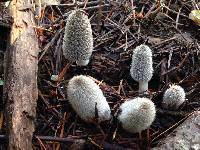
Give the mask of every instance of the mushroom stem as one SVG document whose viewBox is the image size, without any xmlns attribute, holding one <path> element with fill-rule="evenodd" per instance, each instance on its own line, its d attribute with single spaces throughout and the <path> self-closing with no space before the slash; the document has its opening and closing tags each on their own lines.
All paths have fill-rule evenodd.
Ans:
<svg viewBox="0 0 200 150">
<path fill-rule="evenodd" d="M 79 66 L 87 66 L 89 62 L 89 58 L 88 60 L 82 60 L 76 61 L 76 64 Z"/>
<path fill-rule="evenodd" d="M 139 93 L 146 93 L 148 89 L 148 81 L 139 81 Z"/>
</svg>

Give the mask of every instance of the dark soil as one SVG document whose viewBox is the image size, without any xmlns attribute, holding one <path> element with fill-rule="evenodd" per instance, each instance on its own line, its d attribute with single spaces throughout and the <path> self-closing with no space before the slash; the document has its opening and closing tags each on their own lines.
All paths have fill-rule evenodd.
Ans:
<svg viewBox="0 0 200 150">
<path fill-rule="evenodd" d="M 158 142 L 172 131 L 171 129 L 163 135 L 164 131 L 176 124 L 177 126 L 182 122 L 178 122 L 187 116 L 187 115 L 200 107 L 200 41 L 200 27 L 188 18 L 190 12 L 200 6 L 200 4 L 191 0 L 176 0 L 166 1 L 164 8 L 160 6 L 155 2 L 146 0 L 139 1 L 135 0 L 134 3 L 135 11 L 132 11 L 131 2 L 120 0 L 118 2 L 112 1 L 104 1 L 97 3 L 94 1 L 88 1 L 85 10 L 88 15 L 91 19 L 94 39 L 94 51 L 89 65 L 85 67 L 78 67 L 74 64 L 69 65 L 62 55 L 62 40 L 64 32 L 65 21 L 67 17 L 67 13 L 74 8 L 66 5 L 54 6 L 47 6 L 38 22 L 37 32 L 41 50 L 39 60 L 38 80 L 39 94 L 35 134 L 33 144 L 33 149 L 100 149 L 147 149 L 151 147 L 155 147 Z M 148 133 L 146 130 L 142 132 L 142 138 L 139 138 L 139 134 L 130 134 L 123 130 L 115 117 L 110 121 L 100 124 L 100 126 L 83 122 L 72 109 L 66 98 L 65 86 L 69 80 L 75 75 L 83 74 L 92 76 L 98 82 L 103 81 L 100 86 L 103 91 L 112 110 L 112 114 L 116 116 L 119 106 L 124 100 L 138 96 L 138 83 L 133 80 L 129 74 L 132 53 L 135 47 L 141 44 L 147 44 L 153 51 L 154 74 L 152 79 L 149 83 L 149 96 L 155 104 L 157 109 L 157 116 Z M 177 84 L 183 87 L 186 92 L 187 102 L 177 111 L 162 110 L 161 103 L 163 94 L 170 84 Z M 57 82 L 51 80 L 52 75 L 64 76 L 64 79 Z M 68 0 L 63 0 L 62 4 L 69 4 Z M 79 7 L 83 8 L 84 4 Z"/>
</svg>

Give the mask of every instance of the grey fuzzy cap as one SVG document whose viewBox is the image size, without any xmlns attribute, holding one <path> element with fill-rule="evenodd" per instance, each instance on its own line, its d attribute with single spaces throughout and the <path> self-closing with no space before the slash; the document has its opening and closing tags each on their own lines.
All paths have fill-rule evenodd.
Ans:
<svg viewBox="0 0 200 150">
<path fill-rule="evenodd" d="M 85 121 L 88 122 L 92 122 L 95 118 L 95 104 L 98 111 L 98 113 L 99 121 L 103 121 L 108 120 L 111 118 L 111 113 L 110 108 L 107 101 L 98 85 L 90 78 L 86 76 L 80 75 L 72 78 L 69 82 L 67 88 L 67 98 L 72 107 L 76 112 L 79 116 L 81 118 Z"/>
<path fill-rule="evenodd" d="M 171 110 L 175 110 L 179 108 L 181 104 L 183 104 L 185 101 L 185 93 L 184 89 L 180 86 L 176 85 L 172 85 L 171 87 L 166 90 L 163 97 L 162 106 L 163 108 Z"/>
<path fill-rule="evenodd" d="M 93 41 L 92 30 L 90 22 L 87 15 L 81 10 L 73 10 L 69 15 L 67 19 L 65 30 L 62 47 L 63 49 L 63 53 L 66 59 L 70 61 L 70 63 L 76 62 L 77 64 L 78 65 L 83 66 L 87 65 L 92 54 L 93 48 Z"/>
<path fill-rule="evenodd" d="M 130 73 L 133 79 L 138 82 L 141 81 L 148 81 L 152 78 L 153 74 L 153 67 L 152 56 L 152 52 L 150 48 L 146 45 L 142 45 L 144 44 L 141 45 L 136 47 L 133 52 L 132 58 L 132 62 L 131 66 Z"/>
<path fill-rule="evenodd" d="M 118 117 L 118 119 L 121 123 L 122 127 L 129 132 L 133 133 L 137 133 L 150 127 L 150 126 L 154 120 L 156 115 L 156 111 L 154 103 L 149 99 L 147 98 L 142 98 L 138 97 L 128 101 L 124 102 L 120 107 L 121 111 L 121 113 Z"/>
</svg>

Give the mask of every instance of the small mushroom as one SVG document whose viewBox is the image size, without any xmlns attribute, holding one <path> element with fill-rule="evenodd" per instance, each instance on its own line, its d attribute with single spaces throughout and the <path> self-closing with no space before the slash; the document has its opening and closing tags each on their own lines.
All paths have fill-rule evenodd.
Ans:
<svg viewBox="0 0 200 150">
<path fill-rule="evenodd" d="M 154 120 L 156 115 L 156 111 L 154 103 L 149 99 L 147 98 L 142 98 L 138 97 L 128 101 L 124 102 L 120 107 L 121 112 L 118 117 L 118 119 L 121 123 L 123 128 L 129 132 L 133 133 L 137 133 L 142 131 L 143 130 L 147 129 L 151 125 Z"/>
<path fill-rule="evenodd" d="M 163 108 L 171 110 L 177 110 L 185 101 L 185 92 L 183 88 L 181 86 L 177 85 L 172 85 L 171 87 L 166 90 L 163 97 L 162 106 Z"/>
<path fill-rule="evenodd" d="M 146 45 L 141 45 L 139 46 L 138 46 L 134 49 L 132 57 L 132 62 L 131 66 L 130 73 L 132 77 L 135 81 L 139 82 L 139 93 L 143 93 L 147 91 L 148 89 L 148 83 L 151 79 L 153 75 L 153 68 L 152 53 L 151 49 Z"/>
</svg>

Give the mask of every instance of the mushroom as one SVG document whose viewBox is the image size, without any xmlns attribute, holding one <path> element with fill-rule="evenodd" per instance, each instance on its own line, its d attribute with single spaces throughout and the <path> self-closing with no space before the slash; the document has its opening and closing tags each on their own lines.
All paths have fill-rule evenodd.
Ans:
<svg viewBox="0 0 200 150">
<path fill-rule="evenodd" d="M 173 86 L 169 86 L 171 87 L 167 89 L 164 94 L 162 103 L 162 107 L 166 109 L 177 110 L 185 101 L 185 92 L 183 88 L 181 86 L 177 85 L 171 85 Z"/>
<path fill-rule="evenodd" d="M 127 131 L 133 133 L 138 133 L 146 129 L 151 125 L 155 118 L 156 112 L 155 106 L 153 102 L 150 99 L 146 98 L 142 98 L 138 97 L 131 100 L 124 102 L 120 107 L 121 112 L 118 117 L 118 119 L 121 123 L 123 128 Z"/>
<path fill-rule="evenodd" d="M 90 58 L 92 54 L 93 48 L 93 41 L 92 30 L 89 18 L 88 17 L 83 10 L 73 10 L 69 15 L 67 19 L 65 30 L 62 47 L 63 49 L 63 53 L 66 59 L 71 63 L 76 62 L 76 64 L 80 66 L 84 66 L 88 65 Z"/>
<path fill-rule="evenodd" d="M 108 120 L 111 118 L 111 111 L 107 101 L 103 94 L 103 93 L 99 87 L 92 79 L 88 77 L 83 75 L 79 75 L 72 78 L 69 82 L 67 88 L 67 98 L 72 107 L 79 116 L 81 118 L 85 121 L 88 122 L 93 122 L 96 117 L 96 113 L 98 116 L 99 122 L 103 121 Z"/>
<path fill-rule="evenodd" d="M 143 93 L 147 91 L 148 89 L 148 83 L 151 78 L 152 78 L 153 74 L 153 67 L 152 56 L 152 52 L 150 48 L 146 45 L 139 45 L 141 46 L 137 46 L 134 51 L 132 57 L 132 62 L 131 66 L 130 73 L 132 77 L 135 81 L 139 82 L 139 93 Z"/>
</svg>

